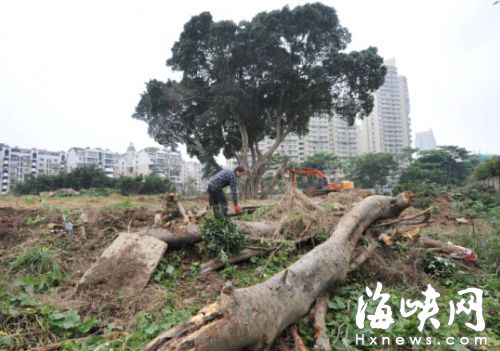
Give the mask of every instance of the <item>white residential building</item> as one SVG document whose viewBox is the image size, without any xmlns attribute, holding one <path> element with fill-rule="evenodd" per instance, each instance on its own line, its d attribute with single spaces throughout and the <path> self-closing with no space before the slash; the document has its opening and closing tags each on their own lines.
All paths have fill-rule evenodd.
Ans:
<svg viewBox="0 0 500 351">
<path fill-rule="evenodd" d="M 164 148 L 148 147 L 136 153 L 134 163 L 135 175 L 142 175 L 146 176 L 153 173 L 157 174 L 161 177 L 168 177 L 176 186 L 181 187 L 184 182 L 184 162 L 181 156 L 180 152 L 175 152 Z"/>
<path fill-rule="evenodd" d="M 192 161 L 184 162 L 184 182 L 186 186 L 191 179 L 195 181 L 196 190 L 200 192 L 206 191 L 207 185 L 208 180 L 203 177 L 202 165 L 200 163 Z"/>
<path fill-rule="evenodd" d="M 115 165 L 115 176 L 126 176 L 131 177 L 136 175 L 135 168 L 135 164 L 136 150 L 132 141 L 127 149 L 126 153 L 118 157 L 117 161 Z"/>
<path fill-rule="evenodd" d="M 0 148 L 1 194 L 6 194 L 13 189 L 15 185 L 26 180 L 28 176 L 49 175 L 54 175 L 66 169 L 66 153 L 62 151 L 56 152 L 44 150 L 13 147 L 0 143 Z"/>
<path fill-rule="evenodd" d="M 436 149 L 437 145 L 434 137 L 432 129 L 430 129 L 427 131 L 416 133 L 416 148 L 420 150 L 431 150 Z"/>
<path fill-rule="evenodd" d="M 78 168 L 94 165 L 105 172 L 108 177 L 113 177 L 115 172 L 114 168 L 119 157 L 119 154 L 106 149 L 104 150 L 100 148 L 90 148 L 88 147 L 84 148 L 74 147 L 69 149 L 67 157 L 67 170 L 70 172 Z"/>
<path fill-rule="evenodd" d="M 398 75 L 395 60 L 391 59 L 386 61 L 387 73 L 384 83 L 375 94 L 375 102 L 373 111 L 369 116 L 365 117 L 358 127 L 359 153 L 375 152 L 383 152 L 396 153 L 411 145 L 411 133 L 409 111 L 410 113 L 409 97 L 406 77 Z"/>
</svg>

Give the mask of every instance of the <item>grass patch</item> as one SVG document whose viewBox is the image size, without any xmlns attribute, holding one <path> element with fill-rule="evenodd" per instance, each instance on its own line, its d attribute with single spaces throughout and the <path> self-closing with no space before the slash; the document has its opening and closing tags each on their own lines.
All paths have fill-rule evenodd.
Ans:
<svg viewBox="0 0 500 351">
<path fill-rule="evenodd" d="M 54 249 L 46 246 L 38 246 L 24 251 L 9 263 L 7 272 L 10 276 L 21 274 L 34 274 L 38 275 L 43 274 L 62 275 L 62 269 L 60 265 Z"/>
</svg>

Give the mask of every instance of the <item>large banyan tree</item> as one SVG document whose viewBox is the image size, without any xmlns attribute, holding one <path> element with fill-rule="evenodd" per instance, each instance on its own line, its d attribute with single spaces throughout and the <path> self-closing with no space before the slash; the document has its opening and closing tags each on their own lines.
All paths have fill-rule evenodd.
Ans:
<svg viewBox="0 0 500 351">
<path fill-rule="evenodd" d="M 179 39 L 172 48 L 172 56 L 166 63 L 172 70 L 182 73 L 182 80 L 149 80 L 132 117 L 145 121 L 149 127 L 148 132 L 160 144 L 174 148 L 180 143 L 185 144 L 189 155 L 197 158 L 210 170 L 216 165 L 214 157 L 221 152 L 227 158 L 236 158 L 247 172 L 244 188 L 246 194 L 251 197 L 257 193 L 260 179 L 268 167 L 274 152 L 289 133 L 306 134 L 309 118 L 314 115 L 339 116 L 352 125 L 356 118 L 362 118 L 371 112 L 373 105 L 372 93 L 383 83 L 386 69 L 375 47 L 360 51 L 345 52 L 351 36 L 347 29 L 341 26 L 334 8 L 317 3 L 256 14 L 252 21 L 243 21 L 238 24 L 231 21 L 214 21 L 208 11 L 191 18 L 185 25 Z M 258 143 L 267 137 L 274 141 L 269 149 L 261 150 Z"/>
</svg>

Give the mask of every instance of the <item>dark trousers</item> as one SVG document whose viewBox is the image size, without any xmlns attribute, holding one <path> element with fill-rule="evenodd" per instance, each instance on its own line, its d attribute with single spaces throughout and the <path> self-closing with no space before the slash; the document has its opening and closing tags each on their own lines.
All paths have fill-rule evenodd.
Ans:
<svg viewBox="0 0 500 351">
<path fill-rule="evenodd" d="M 215 218 L 220 218 L 227 217 L 228 213 L 228 206 L 227 202 L 226 197 L 222 189 L 214 189 L 210 187 L 208 188 L 209 200 L 209 204 L 212 208 L 214 213 Z"/>
</svg>

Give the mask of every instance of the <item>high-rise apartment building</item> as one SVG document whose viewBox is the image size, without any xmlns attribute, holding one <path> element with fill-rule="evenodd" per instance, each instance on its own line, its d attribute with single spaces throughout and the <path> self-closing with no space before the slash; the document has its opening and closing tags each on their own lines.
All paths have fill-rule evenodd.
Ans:
<svg viewBox="0 0 500 351">
<path fill-rule="evenodd" d="M 349 126 L 346 120 L 342 119 L 339 117 L 333 117 L 329 124 L 330 140 L 330 147 L 329 151 L 333 152 L 341 161 L 345 161 L 352 156 L 358 154 L 358 144 L 357 131 L 355 126 Z"/>
<path fill-rule="evenodd" d="M 395 60 L 391 59 L 386 61 L 387 73 L 384 83 L 375 94 L 375 102 L 373 112 L 368 116 L 358 125 L 358 129 L 359 150 L 361 153 L 372 152 L 383 152 L 396 153 L 411 145 L 410 111 L 408 88 L 406 77 L 398 75 Z"/>
<path fill-rule="evenodd" d="M 427 131 L 416 133 L 416 148 L 420 150 L 429 150 L 436 149 L 436 142 L 433 133 L 431 129 Z"/>
<path fill-rule="evenodd" d="M 1 194 L 6 194 L 13 189 L 15 185 L 26 180 L 29 176 L 48 175 L 54 175 L 66 169 L 66 152 L 56 152 L 44 150 L 13 147 L 0 143 Z"/>
<path fill-rule="evenodd" d="M 304 161 L 307 157 L 319 152 L 330 152 L 334 153 L 341 159 L 345 159 L 357 153 L 358 145 L 356 128 L 348 126 L 347 122 L 339 117 L 335 116 L 331 118 L 314 116 L 310 118 L 308 126 L 309 133 L 301 137 L 295 134 L 288 135 L 278 147 L 277 152 L 290 157 L 292 161 L 300 162 Z M 270 139 L 266 139 L 259 144 L 262 151 L 268 150 L 275 140 Z"/>
</svg>

